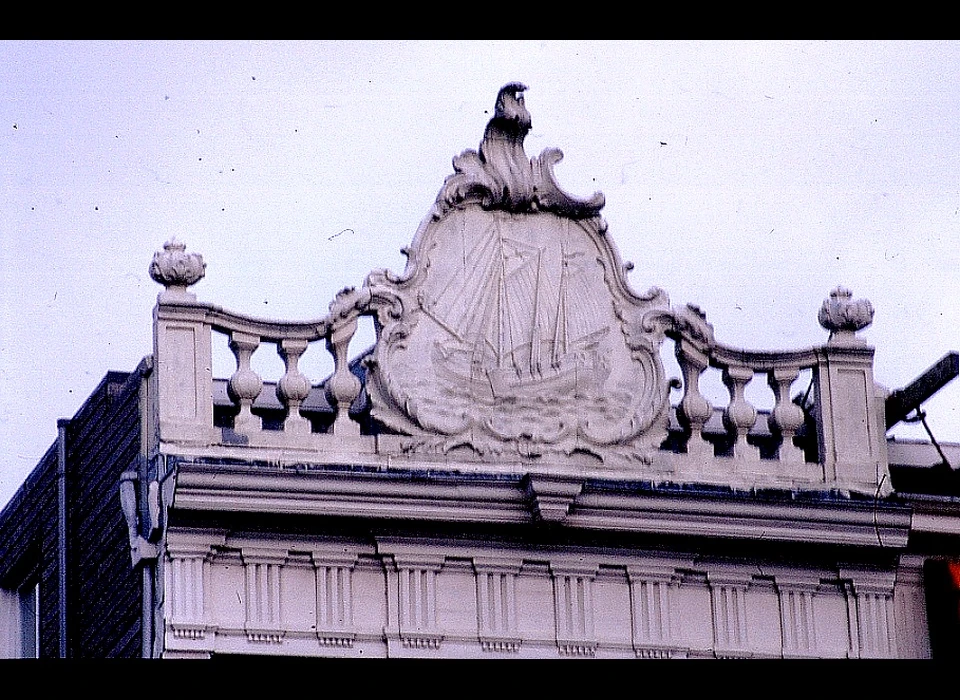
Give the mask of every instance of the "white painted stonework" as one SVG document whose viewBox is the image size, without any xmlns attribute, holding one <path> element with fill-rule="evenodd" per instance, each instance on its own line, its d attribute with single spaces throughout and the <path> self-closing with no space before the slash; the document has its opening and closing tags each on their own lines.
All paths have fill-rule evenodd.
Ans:
<svg viewBox="0 0 960 700">
<path fill-rule="evenodd" d="M 923 656 L 928 650 L 911 632 L 924 624 L 924 609 L 917 585 L 918 570 L 907 562 L 890 572 L 849 568 L 814 569 L 736 565 L 691 554 L 633 553 L 488 547 L 478 543 L 436 543 L 386 538 L 370 543 L 211 537 L 203 547 L 197 533 L 168 533 L 168 558 L 164 567 L 168 599 L 164 656 L 224 653 L 345 656 L 508 657 L 874 657 Z"/>
<path fill-rule="evenodd" d="M 527 213 L 491 212 L 473 204 L 426 223 L 415 246 L 422 251 L 407 279 L 392 287 L 403 302 L 404 316 L 387 322 L 372 361 L 372 380 L 368 385 L 374 416 L 395 430 L 415 437 L 400 444 L 405 453 L 460 452 L 502 458 L 540 456 L 563 459 L 578 453 L 610 465 L 649 460 L 667 434 L 667 384 L 657 351 L 660 339 L 642 331 L 643 311 L 663 307 L 664 294 L 653 294 L 642 300 L 622 293 L 615 297 L 607 285 L 618 262 L 594 220 L 572 220 L 547 212 Z"/>
<path fill-rule="evenodd" d="M 911 527 L 910 509 L 884 500 L 891 492 L 884 427 L 884 392 L 873 381 L 873 350 L 855 335 L 872 320 L 873 307 L 838 287 L 818 315 L 831 337 L 821 346 L 781 351 L 739 349 L 720 343 L 697 305 L 672 306 L 664 290 L 634 291 L 601 214 L 602 194 L 580 199 L 561 190 L 552 172 L 561 152 L 551 148 L 531 160 L 522 148 L 530 123 L 520 84 L 504 86 L 479 149 L 463 151 L 414 238 L 404 274 L 374 270 L 361 288 L 344 288 L 321 318 L 296 322 L 248 317 L 196 299 L 186 288 L 206 272 L 202 258 L 174 242 L 155 258 L 150 274 L 166 288 L 158 297 L 147 431 L 152 437 L 158 502 L 155 655 L 170 657 L 226 653 L 346 656 L 509 657 L 920 657 L 929 655 L 919 558 L 906 553 Z M 359 366 L 350 342 L 363 316 L 375 319 L 378 341 Z M 228 342 L 237 362 L 233 376 L 213 379 L 210 338 Z M 329 377 L 305 377 L 299 366 L 305 353 L 331 354 L 334 368 Z M 699 389 L 706 372 L 717 372 L 730 395 L 725 405 L 713 406 Z M 251 356 L 277 351 L 285 374 L 265 381 L 252 367 Z M 769 386 L 772 408 L 760 410 L 746 396 L 753 380 Z M 682 376 L 668 378 L 660 357 L 663 346 L 672 347 Z"/>
</svg>

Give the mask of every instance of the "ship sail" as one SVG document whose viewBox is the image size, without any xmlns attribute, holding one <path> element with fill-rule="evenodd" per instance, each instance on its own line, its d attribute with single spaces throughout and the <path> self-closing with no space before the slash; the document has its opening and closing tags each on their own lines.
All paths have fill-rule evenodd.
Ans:
<svg viewBox="0 0 960 700">
<path fill-rule="evenodd" d="M 575 285 L 571 278 L 584 254 L 580 251 L 569 253 L 556 241 L 553 249 L 532 244 L 504 234 L 498 220 L 479 236 L 465 256 L 464 276 L 455 276 L 423 308 L 451 337 L 438 342 L 435 352 L 438 365 L 460 380 L 482 384 L 497 397 L 509 396 L 535 384 L 539 390 L 545 390 L 544 382 L 557 385 L 584 384 L 595 371 L 598 339 L 606 334 L 606 329 L 589 329 L 589 318 L 572 318 L 585 312 L 577 302 Z M 443 306 L 447 309 L 445 316 L 438 311 Z"/>
</svg>

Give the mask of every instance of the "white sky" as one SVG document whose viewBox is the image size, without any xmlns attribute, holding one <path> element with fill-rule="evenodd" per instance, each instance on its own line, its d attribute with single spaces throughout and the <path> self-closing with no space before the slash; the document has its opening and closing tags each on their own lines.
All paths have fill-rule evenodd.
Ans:
<svg viewBox="0 0 960 700">
<path fill-rule="evenodd" d="M 152 349 L 151 311 L 160 288 L 146 274 L 153 252 L 174 234 L 207 260 L 207 277 L 193 288 L 199 298 L 243 313 L 299 320 L 320 317 L 339 287 L 360 284 L 372 268 L 404 269 L 400 247 L 408 245 L 460 151 L 478 146 L 500 85 L 523 81 L 534 127 L 525 144 L 528 156 L 558 146 L 566 155 L 555 171 L 562 188 L 581 197 L 600 189 L 606 196 L 605 219 L 622 256 L 636 265 L 629 278 L 637 291 L 660 285 L 675 304 L 696 303 L 706 312 L 720 342 L 753 349 L 793 349 L 826 341 L 816 315 L 829 290 L 842 283 L 877 309 L 874 324 L 861 334 L 876 348 L 875 380 L 892 389 L 904 386 L 948 351 L 960 349 L 960 42 L 4 42 L 0 47 L 0 504 L 6 502 L 56 437 L 56 419 L 73 415 L 108 370 L 131 371 Z M 925 405 L 935 437 L 960 442 L 960 381 L 953 382 Z M 926 436 L 914 425 L 892 431 L 905 438 Z"/>
</svg>

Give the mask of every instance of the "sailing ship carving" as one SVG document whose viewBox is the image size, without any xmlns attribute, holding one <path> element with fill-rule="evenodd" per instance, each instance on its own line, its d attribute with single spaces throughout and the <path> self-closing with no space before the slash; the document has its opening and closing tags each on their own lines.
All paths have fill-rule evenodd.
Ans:
<svg viewBox="0 0 960 700">
<path fill-rule="evenodd" d="M 373 297 L 396 300 L 380 319 L 378 342 L 370 360 L 367 387 L 373 418 L 399 436 L 405 453 L 435 453 L 518 454 L 523 458 L 564 458 L 585 454 L 613 464 L 645 459 L 665 437 L 669 391 L 658 353 L 663 326 L 645 322 L 648 312 L 669 313 L 669 301 L 659 288 L 638 296 L 626 283 L 623 265 L 599 214 L 604 200 L 600 192 L 585 200 L 567 194 L 557 184 L 551 168 L 563 155 L 556 149 L 547 149 L 536 159 L 527 158 L 522 143 L 532 124 L 518 82 L 503 87 L 479 151 L 466 150 L 454 159 L 454 174 L 448 177 L 413 240 L 403 276 L 384 271 L 373 273 L 365 283 Z"/>
<path fill-rule="evenodd" d="M 502 221 L 495 219 L 466 257 L 472 262 L 465 279 L 451 279 L 437 298 L 422 303 L 422 308 L 447 334 L 435 342 L 432 353 L 433 365 L 445 382 L 453 382 L 458 389 L 467 385 L 474 396 L 514 401 L 534 388 L 542 396 L 573 393 L 579 396 L 596 391 L 611 372 L 601 341 L 609 332 L 609 326 L 601 325 L 592 300 L 582 295 L 582 278 L 587 255 L 583 250 L 566 251 L 561 245 L 556 252 L 545 246 L 534 245 L 504 233 Z M 450 296 L 473 294 L 465 303 L 451 303 Z"/>
</svg>

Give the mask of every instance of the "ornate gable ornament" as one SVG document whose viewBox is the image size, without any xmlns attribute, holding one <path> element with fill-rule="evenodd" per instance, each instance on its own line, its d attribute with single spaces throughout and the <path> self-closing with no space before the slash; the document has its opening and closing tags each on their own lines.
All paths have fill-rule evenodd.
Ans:
<svg viewBox="0 0 960 700">
<path fill-rule="evenodd" d="M 552 167 L 563 158 L 559 149 L 545 149 L 538 158 L 528 159 L 522 143 L 532 126 L 520 83 L 504 85 L 478 151 L 467 150 L 453 159 L 454 173 L 446 178 L 434 205 L 415 235 L 402 277 L 381 269 L 367 277 L 364 292 L 380 302 L 379 339 L 368 364 L 367 388 L 373 417 L 390 431 L 410 437 L 401 441 L 405 452 L 554 459 L 591 455 L 610 465 L 648 461 L 667 434 L 669 386 L 658 354 L 665 330 L 682 320 L 669 307 L 667 295 L 656 287 L 641 295 L 629 288 L 623 263 L 599 214 L 605 199 L 599 192 L 583 200 L 567 193 L 557 184 Z M 688 309 L 679 313 L 708 334 L 707 323 Z"/>
</svg>

